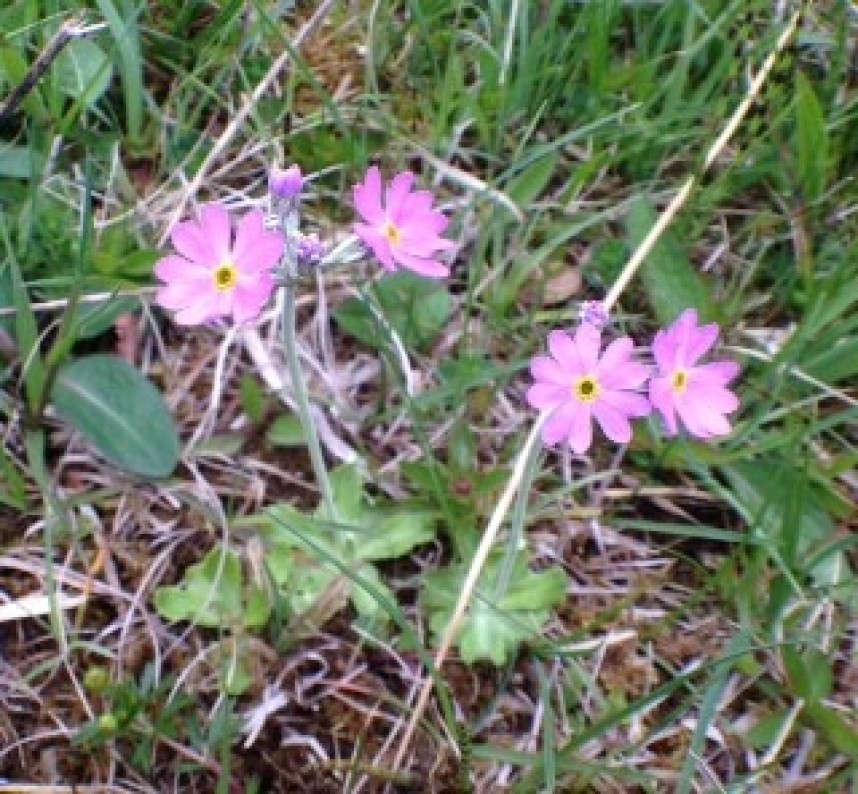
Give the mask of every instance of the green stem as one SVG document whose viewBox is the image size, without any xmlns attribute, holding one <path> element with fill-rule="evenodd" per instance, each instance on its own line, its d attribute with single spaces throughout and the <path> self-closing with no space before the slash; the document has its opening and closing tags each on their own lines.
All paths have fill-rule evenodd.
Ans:
<svg viewBox="0 0 858 794">
<path fill-rule="evenodd" d="M 282 327 L 283 341 L 293 393 L 297 405 L 299 418 L 304 432 L 313 469 L 329 519 L 333 521 L 338 521 L 338 515 L 324 458 L 318 436 L 312 418 L 309 401 L 298 356 L 296 337 L 296 295 L 294 279 L 290 277 L 284 287 L 285 295 Z"/>
</svg>

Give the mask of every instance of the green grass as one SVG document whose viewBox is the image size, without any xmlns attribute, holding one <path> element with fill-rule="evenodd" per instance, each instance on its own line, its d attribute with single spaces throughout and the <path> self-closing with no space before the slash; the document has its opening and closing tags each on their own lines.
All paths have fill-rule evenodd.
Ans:
<svg viewBox="0 0 858 794">
<path fill-rule="evenodd" d="M 742 363 L 741 407 L 732 436 L 714 445 L 665 439 L 651 421 L 621 456 L 605 442 L 583 461 L 544 453 L 529 475 L 472 609 L 516 638 L 497 666 L 453 661 L 433 671 L 438 615 L 448 615 L 457 594 L 448 584 L 474 551 L 534 418 L 524 404 L 524 369 L 552 329 L 574 324 L 579 301 L 603 297 L 661 209 L 701 163 L 783 28 L 767 2 L 534 2 L 437 0 L 337 5 L 258 103 L 202 182 L 196 201 L 221 198 L 243 208 L 263 198 L 268 163 L 293 160 L 314 177 L 306 224 L 324 235 L 345 230 L 352 217 L 350 187 L 373 161 L 388 175 L 409 166 L 440 195 L 461 245 L 449 290 L 452 313 L 438 319 L 418 292 L 353 291 L 340 272 L 327 279 L 324 302 L 303 291 L 302 342 L 313 359 L 324 360 L 316 327 L 331 335 L 334 370 L 309 384 L 337 436 L 359 451 L 369 474 L 367 497 L 377 509 L 413 501 L 436 517 L 435 541 L 397 559 L 357 570 L 311 532 L 301 552 L 390 616 L 382 626 L 356 613 L 333 584 L 304 615 L 277 600 L 263 629 L 235 621 L 216 629 L 163 621 L 152 603 L 156 587 L 180 583 L 187 568 L 222 543 L 241 558 L 244 581 L 270 587 L 252 523 L 263 507 L 284 501 L 311 508 L 303 451 L 265 441 L 270 424 L 286 411 L 272 394 L 242 404 L 240 384 L 259 375 L 245 352 L 227 357 L 216 425 L 170 479 L 143 483 L 109 467 L 42 409 L 59 363 L 116 346 L 111 323 L 129 310 L 142 319 L 136 363 L 164 392 L 183 440 L 190 439 L 206 410 L 220 334 L 178 331 L 151 312 L 152 268 L 165 227 L 198 167 L 316 4 L 279 2 L 166 3 L 13 1 L 0 9 L 0 102 L 21 79 L 75 7 L 96 30 L 69 45 L 10 117 L 0 121 L 0 306 L 0 328 L 20 349 L 3 364 L 0 504 L 5 505 L 0 587 L 13 598 L 50 583 L 95 594 L 84 611 L 0 624 L 8 688 L 1 686 L 0 777 L 28 783 L 50 731 L 61 725 L 73 736 L 53 737 L 62 783 L 145 779 L 153 792 L 195 785 L 223 790 L 252 772 L 259 790 L 300 790 L 310 779 L 367 791 L 401 771 L 438 790 L 607 791 L 784 790 L 790 783 L 828 792 L 857 790 L 855 470 L 858 463 L 858 215 L 855 73 L 849 58 L 856 17 L 846 1 L 808 4 L 795 45 L 779 62 L 755 110 L 669 229 L 617 306 L 615 329 L 642 341 L 689 304 L 721 323 L 726 353 Z M 567 573 L 567 597 L 556 608 L 497 608 L 515 593 L 518 559 L 538 572 L 556 565 Z M 404 769 L 393 771 L 394 725 L 410 717 L 416 685 L 431 673 L 441 708 L 427 710 Z M 110 303 L 84 334 L 78 321 L 41 302 L 121 290 L 135 297 Z M 288 696 L 246 750 L 241 729 L 248 711 L 272 700 L 267 684 Z M 245 648 L 247 685 L 238 696 L 224 683 L 224 659 Z M 423 389 L 409 396 L 396 334 Z M 93 667 L 109 669 L 108 687 L 80 686 Z M 380 304 L 390 328 L 375 325 L 365 300 Z M 578 273 L 579 288 L 564 292 L 556 276 Z M 421 594 L 426 582 L 441 583 L 429 605 Z"/>
</svg>

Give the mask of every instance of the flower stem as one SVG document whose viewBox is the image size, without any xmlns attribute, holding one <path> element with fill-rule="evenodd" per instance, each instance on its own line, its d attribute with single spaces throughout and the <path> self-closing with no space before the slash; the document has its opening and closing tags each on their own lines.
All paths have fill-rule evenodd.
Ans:
<svg viewBox="0 0 858 794">
<path fill-rule="evenodd" d="M 284 287 L 284 304 L 282 320 L 283 343 L 293 392 L 298 411 L 299 420 L 303 429 L 314 473 L 328 517 L 332 521 L 338 521 L 338 514 L 322 450 L 312 417 L 310 406 L 298 355 L 296 332 L 296 286 L 293 278 L 288 278 Z"/>
</svg>

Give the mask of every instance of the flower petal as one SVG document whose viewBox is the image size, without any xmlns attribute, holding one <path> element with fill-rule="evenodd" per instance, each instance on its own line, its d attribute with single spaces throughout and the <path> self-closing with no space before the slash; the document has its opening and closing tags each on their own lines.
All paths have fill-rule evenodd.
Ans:
<svg viewBox="0 0 858 794">
<path fill-rule="evenodd" d="M 652 409 L 652 405 L 646 396 L 634 392 L 619 390 L 606 389 L 600 396 L 598 403 L 603 403 L 607 405 L 611 408 L 624 414 L 630 418 L 639 418 L 648 415 Z"/>
<path fill-rule="evenodd" d="M 209 241 L 212 251 L 216 258 L 215 265 L 219 264 L 229 258 L 231 253 L 232 232 L 230 216 L 225 207 L 218 203 L 204 204 L 200 210 L 200 227 L 202 232 Z"/>
<path fill-rule="evenodd" d="M 577 409 L 571 418 L 571 425 L 569 429 L 568 440 L 571 449 L 577 454 L 584 454 L 591 445 L 593 436 L 592 425 L 592 418 L 590 409 L 580 404 L 577 404 Z"/>
<path fill-rule="evenodd" d="M 198 280 L 210 278 L 210 269 L 180 256 L 170 255 L 157 261 L 154 268 L 155 275 L 161 280 L 165 282 L 182 281 L 190 278 Z"/>
<path fill-rule="evenodd" d="M 669 330 L 659 330 L 656 335 L 652 344 L 652 352 L 657 366 L 660 372 L 665 373 L 674 371 L 678 367 L 677 356 L 679 351 L 676 339 L 676 334 Z"/>
<path fill-rule="evenodd" d="M 354 233 L 368 246 L 386 269 L 390 271 L 396 270 L 397 266 L 394 261 L 392 248 L 387 238 L 375 228 L 366 224 L 354 223 L 353 228 Z"/>
<path fill-rule="evenodd" d="M 560 365 L 555 359 L 545 356 L 538 356 L 531 361 L 530 370 L 531 374 L 535 380 L 567 386 L 572 382 L 572 378 Z"/>
<path fill-rule="evenodd" d="M 552 383 L 536 383 L 529 388 L 526 394 L 527 402 L 534 408 L 540 410 L 551 409 L 570 400 L 570 391 L 568 386 Z"/>
<path fill-rule="evenodd" d="M 739 406 L 739 400 L 734 393 L 719 385 L 702 384 L 692 381 L 685 394 L 688 400 L 705 406 L 711 411 L 723 414 L 735 411 Z"/>
<path fill-rule="evenodd" d="M 631 425 L 627 417 L 622 411 L 618 410 L 609 403 L 600 399 L 595 402 L 592 408 L 593 415 L 604 433 L 608 438 L 616 443 L 625 444 L 631 440 L 632 434 Z"/>
<path fill-rule="evenodd" d="M 600 381 L 605 388 L 612 389 L 628 389 L 635 390 L 640 388 L 652 374 L 651 369 L 646 365 L 633 361 L 628 361 L 621 365 L 603 372 L 600 376 Z M 603 369 L 600 362 L 600 370 Z"/>
<path fill-rule="evenodd" d="M 401 233 L 401 238 L 396 250 L 423 257 L 431 257 L 438 251 L 449 251 L 457 249 L 457 245 L 454 241 L 432 234 L 425 234 L 409 232 L 407 233 L 403 230 Z"/>
<path fill-rule="evenodd" d="M 226 316 L 229 312 L 229 294 L 212 289 L 208 292 L 198 294 L 193 301 L 177 311 L 174 317 L 176 323 L 183 325 L 197 325 L 219 317 Z"/>
<path fill-rule="evenodd" d="M 556 408 L 549 416 L 545 423 L 541 432 L 541 436 L 544 444 L 551 446 L 557 445 L 563 441 L 568 437 L 572 423 L 574 411 L 568 404 Z"/>
<path fill-rule="evenodd" d="M 266 231 L 264 227 L 264 217 L 262 211 L 252 211 L 246 215 L 238 222 L 235 240 L 232 250 L 232 261 L 241 273 L 255 273 L 272 270 L 277 264 L 282 256 L 284 245 L 283 237 L 278 233 Z"/>
<path fill-rule="evenodd" d="M 182 309 L 192 304 L 200 297 L 214 291 L 214 285 L 210 276 L 206 275 L 202 278 L 186 277 L 174 280 L 161 287 L 156 294 L 155 303 L 171 311 Z"/>
<path fill-rule="evenodd" d="M 709 384 L 726 385 L 736 377 L 740 371 L 739 365 L 734 362 L 728 361 L 719 361 L 697 366 L 693 370 L 693 380 Z"/>
<path fill-rule="evenodd" d="M 405 171 L 398 174 L 394 177 L 390 185 L 386 190 L 385 195 L 385 207 L 387 215 L 398 227 L 401 223 L 407 207 L 405 200 L 411 191 L 416 178 L 414 174 L 409 171 Z"/>
<path fill-rule="evenodd" d="M 684 359 L 686 366 L 692 366 L 712 348 L 717 340 L 720 330 L 717 324 L 713 323 L 695 329 L 689 334 Z"/>
<path fill-rule="evenodd" d="M 443 278 L 448 276 L 450 271 L 448 266 L 441 262 L 427 257 L 416 256 L 397 249 L 392 249 L 392 255 L 395 262 L 405 268 L 426 277 L 437 278 Z"/>
<path fill-rule="evenodd" d="M 667 377 L 657 377 L 650 380 L 649 387 L 649 398 L 651 405 L 661 414 L 668 435 L 676 435 L 678 431 L 675 403 L 675 394 Z"/>
<path fill-rule="evenodd" d="M 725 416 L 711 409 L 706 403 L 693 399 L 687 392 L 676 403 L 676 408 L 681 420 L 690 434 L 699 438 L 705 439 L 728 434 L 731 429 L 730 423 Z"/>
<path fill-rule="evenodd" d="M 383 225 L 386 219 L 385 213 L 381 203 L 381 176 L 378 166 L 372 166 L 367 172 L 362 183 L 360 183 L 353 188 L 353 196 L 356 210 L 367 223 L 379 226 Z"/>
<path fill-rule="evenodd" d="M 274 279 L 267 273 L 261 273 L 255 280 L 245 283 L 239 283 L 233 292 L 232 311 L 233 320 L 237 323 L 243 323 L 254 319 L 258 316 L 269 299 L 275 287 Z"/>
<path fill-rule="evenodd" d="M 597 368 L 599 360 L 599 351 L 601 343 L 601 336 L 600 331 L 589 324 L 585 323 L 579 326 L 575 334 L 574 339 L 579 358 L 584 368 L 584 372 L 589 373 L 594 372 Z"/>
<path fill-rule="evenodd" d="M 211 241 L 197 221 L 184 221 L 175 225 L 169 234 L 174 247 L 179 253 L 188 260 L 198 265 L 213 268 L 219 263 L 218 257 L 212 246 Z"/>
<path fill-rule="evenodd" d="M 572 337 L 564 331 L 556 330 L 548 334 L 548 347 L 551 354 L 568 374 L 570 381 L 579 376 L 586 374 L 588 371 L 585 364 L 581 359 L 576 345 Z"/>
<path fill-rule="evenodd" d="M 611 342 L 603 352 L 596 368 L 596 374 L 602 379 L 606 375 L 624 366 L 630 361 L 634 347 L 634 343 L 632 339 L 628 337 L 622 337 Z"/>
</svg>

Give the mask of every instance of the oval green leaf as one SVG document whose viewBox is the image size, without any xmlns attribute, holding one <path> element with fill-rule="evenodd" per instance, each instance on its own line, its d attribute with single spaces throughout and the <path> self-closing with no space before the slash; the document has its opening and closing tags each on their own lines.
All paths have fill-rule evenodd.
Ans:
<svg viewBox="0 0 858 794">
<path fill-rule="evenodd" d="M 100 354 L 77 359 L 58 370 L 51 397 L 59 416 L 82 434 L 93 447 L 107 460 L 135 474 L 150 477 L 162 477 L 171 474 L 178 461 L 180 448 L 178 436 L 169 411 L 159 391 L 136 369 L 116 356 Z"/>
</svg>

